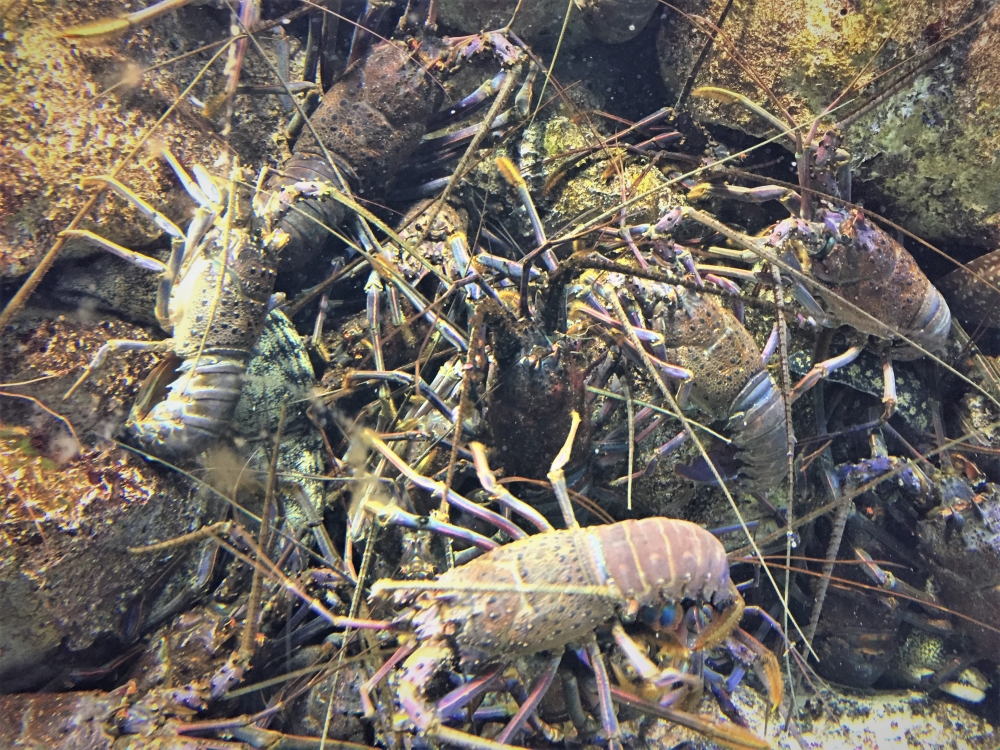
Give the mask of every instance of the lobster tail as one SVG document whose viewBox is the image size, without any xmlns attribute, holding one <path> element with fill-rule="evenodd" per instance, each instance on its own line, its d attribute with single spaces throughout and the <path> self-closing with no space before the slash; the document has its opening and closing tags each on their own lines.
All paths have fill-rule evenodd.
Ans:
<svg viewBox="0 0 1000 750">
<path fill-rule="evenodd" d="M 241 392 L 247 359 L 238 356 L 203 354 L 183 361 L 177 367 L 177 358 L 168 359 L 149 376 L 127 422 L 127 430 L 143 448 L 161 457 L 176 460 L 196 455 L 218 439 L 230 422 Z"/>
<path fill-rule="evenodd" d="M 951 327 L 951 315 L 949 307 L 940 291 L 928 282 L 921 305 L 909 329 L 903 329 L 902 333 L 924 349 L 932 353 L 940 352 L 945 346 Z M 912 347 L 899 347 L 893 349 L 893 358 L 898 359 L 916 358 L 925 353 Z"/>
<path fill-rule="evenodd" d="M 586 542 L 587 557 L 595 568 L 594 576 L 602 583 L 613 585 L 625 600 L 634 600 L 645 605 L 653 604 L 661 600 L 680 601 L 686 598 L 719 604 L 728 601 L 731 596 L 729 565 L 724 547 L 714 535 L 696 524 L 683 520 L 656 517 L 639 520 L 632 519 L 617 523 L 585 529 L 580 533 Z"/>
<path fill-rule="evenodd" d="M 770 374 L 765 369 L 749 380 L 731 405 L 728 427 L 733 444 L 737 450 L 736 456 L 743 464 L 741 472 L 756 488 L 761 489 L 779 486 L 787 475 L 787 444 L 789 427 L 786 422 L 785 406 L 781 393 Z"/>
</svg>

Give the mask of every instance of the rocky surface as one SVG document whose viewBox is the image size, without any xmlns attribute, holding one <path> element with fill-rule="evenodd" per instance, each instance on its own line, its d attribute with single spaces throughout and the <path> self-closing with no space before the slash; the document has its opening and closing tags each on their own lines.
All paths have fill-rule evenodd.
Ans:
<svg viewBox="0 0 1000 750">
<path fill-rule="evenodd" d="M 155 20 L 152 25 L 97 44 L 71 43 L 59 36 L 62 29 L 121 13 L 126 5 L 115 0 L 71 4 L 44 0 L 20 4 L 22 12 L 5 15 L 0 43 L 0 122 L 4 122 L 0 158 L 6 166 L 0 179 L 0 278 L 28 273 L 96 189 L 80 185 L 83 179 L 112 173 L 132 151 L 138 148 L 136 156 L 125 162 L 117 177 L 146 200 L 179 220 L 191 205 L 170 170 L 155 157 L 158 146 L 167 145 L 186 166 L 197 163 L 225 176 L 233 154 L 238 153 L 243 162 L 258 168 L 268 154 L 280 156 L 282 146 L 272 138 L 259 138 L 259 132 L 276 133 L 283 114 L 274 97 L 239 97 L 233 133 L 228 143 L 219 133 L 219 123 L 205 117 L 195 103 L 222 89 L 225 52 L 190 90 L 194 99 L 177 100 L 229 36 L 228 12 L 208 7 L 190 7 Z M 81 225 L 128 247 L 140 247 L 159 235 L 159 230 L 121 199 L 104 197 Z M 247 54 L 246 69 L 259 76 L 269 76 L 266 66 L 253 54 Z M 204 45 L 215 45 L 191 57 L 178 57 Z M 174 105 L 172 112 L 154 129 L 154 125 Z"/>
<path fill-rule="evenodd" d="M 1000 67 L 997 63 L 1000 25 L 995 13 L 979 18 L 985 7 L 969 0 L 952 3 L 887 1 L 855 4 L 846 0 L 765 0 L 761 2 L 735 2 L 722 27 L 729 44 L 717 42 L 693 81 L 694 86 L 715 86 L 737 91 L 772 111 L 778 110 L 744 68 L 751 68 L 798 124 L 807 123 L 837 99 L 839 93 L 856 79 L 864 88 L 848 96 L 824 123 L 843 120 L 875 101 L 880 102 L 845 130 L 845 146 L 851 153 L 856 183 L 867 189 L 870 207 L 887 214 L 924 238 L 989 248 L 1000 239 L 1000 181 L 993 161 L 998 145 L 997 104 L 1000 93 Z M 662 75 L 670 88 L 680 93 L 704 47 L 706 36 L 678 12 L 667 12 L 660 30 L 658 45 Z M 687 104 L 698 116 L 757 134 L 774 134 L 765 123 L 740 106 L 693 98 Z M 682 12 L 716 20 L 725 4 L 724 0 L 685 0 L 676 4 Z"/>
</svg>

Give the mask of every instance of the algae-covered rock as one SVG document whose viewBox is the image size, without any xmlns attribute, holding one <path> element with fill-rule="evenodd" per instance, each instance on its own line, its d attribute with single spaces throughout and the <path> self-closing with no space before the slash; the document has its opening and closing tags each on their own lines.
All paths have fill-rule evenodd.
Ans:
<svg viewBox="0 0 1000 750">
<path fill-rule="evenodd" d="M 446 27 L 467 34 L 474 34 L 486 31 L 502 29 L 517 15 L 511 30 L 531 45 L 549 48 L 555 47 L 569 5 L 573 4 L 573 0 L 540 0 L 536 2 L 520 3 L 514 0 L 438 0 L 438 21 Z M 572 7 L 563 43 L 568 47 L 575 47 L 592 40 L 592 36 L 579 10 Z"/>
<path fill-rule="evenodd" d="M 668 210 L 677 205 L 680 199 L 660 170 L 613 148 L 594 148 L 604 136 L 591 128 L 582 126 L 565 116 L 555 116 L 535 123 L 527 128 L 519 146 L 520 154 L 519 166 L 522 173 L 530 177 L 531 192 L 547 227 L 553 232 L 581 219 L 592 220 L 600 215 L 613 216 L 624 195 L 629 199 L 627 213 L 631 224 L 654 222 Z"/>
<path fill-rule="evenodd" d="M 869 183 L 881 198 L 872 208 L 884 211 L 913 231 L 932 240 L 960 240 L 985 247 L 1000 239 L 1000 175 L 995 167 L 995 154 L 1000 145 L 1000 62 L 1000 22 L 993 14 L 984 20 L 976 17 L 983 7 L 968 0 L 951 3 L 893 0 L 855 3 L 842 0 L 764 0 L 755 3 L 736 1 L 723 25 L 725 37 L 800 125 L 821 112 L 857 77 L 864 88 L 848 97 L 824 123 L 839 122 L 873 102 L 878 102 L 845 131 L 845 146 L 852 154 L 855 182 Z M 673 90 L 681 92 L 703 48 L 706 37 L 678 13 L 666 13 L 658 41 L 662 77 Z M 735 60 L 726 43 L 717 41 L 695 78 L 694 86 L 715 86 L 737 91 L 774 112 L 777 107 Z M 774 133 L 766 123 L 740 106 L 691 97 L 687 105 L 698 115 L 757 134 Z M 677 4 L 684 12 L 716 20 L 725 0 L 685 0 Z M 963 32 L 939 45 L 957 31 Z"/>
<path fill-rule="evenodd" d="M 22 275 L 30 270 L 97 188 L 80 184 L 84 178 L 108 175 L 139 144 L 151 128 L 174 105 L 151 139 L 117 175 L 149 204 L 162 209 L 184 192 L 171 171 L 156 156 L 157 144 L 167 145 L 187 167 L 196 163 L 226 175 L 234 148 L 244 162 L 258 167 L 265 155 L 279 150 L 273 135 L 282 116 L 275 97 L 239 97 L 231 144 L 218 134 L 219 123 L 205 117 L 195 103 L 221 90 L 226 54 L 222 54 L 184 98 L 179 97 L 229 36 L 228 12 L 192 6 L 114 39 L 79 47 L 60 37 L 60 32 L 76 25 L 122 13 L 127 4 L 110 0 L 82 3 L 39 0 L 16 5 L 18 12 L 4 15 L 0 43 L 0 160 L 5 165 L 0 178 L 0 278 Z M 93 230 L 127 247 L 143 246 L 160 232 L 125 201 L 104 197 L 79 227 Z M 244 68 L 266 80 L 267 68 L 254 53 L 248 54 Z M 205 52 L 174 60 L 181 54 L 212 43 Z"/>
</svg>

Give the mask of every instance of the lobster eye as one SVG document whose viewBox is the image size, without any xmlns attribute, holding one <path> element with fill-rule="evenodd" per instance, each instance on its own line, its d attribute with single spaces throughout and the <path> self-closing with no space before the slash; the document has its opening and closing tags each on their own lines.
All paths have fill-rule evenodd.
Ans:
<svg viewBox="0 0 1000 750">
<path fill-rule="evenodd" d="M 655 625 L 657 621 L 659 613 L 653 607 L 643 606 L 640 611 L 639 616 L 643 623 L 649 626 Z"/>
<path fill-rule="evenodd" d="M 659 625 L 663 628 L 671 628 L 678 622 L 679 616 L 678 608 L 676 604 L 667 604 L 661 609 L 659 619 Z"/>
<path fill-rule="evenodd" d="M 836 244 L 837 240 L 833 235 L 827 235 L 822 243 L 822 244 L 813 245 L 808 248 L 808 253 L 810 257 L 817 260 L 821 260 L 827 256 Z"/>
</svg>

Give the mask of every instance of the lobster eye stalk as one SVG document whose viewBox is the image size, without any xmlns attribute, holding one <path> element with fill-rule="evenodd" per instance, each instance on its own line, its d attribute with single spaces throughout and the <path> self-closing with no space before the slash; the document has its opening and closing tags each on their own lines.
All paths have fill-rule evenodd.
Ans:
<svg viewBox="0 0 1000 750">
<path fill-rule="evenodd" d="M 837 242 L 837 238 L 831 234 L 824 232 L 818 236 L 814 242 L 806 243 L 806 249 L 807 253 L 812 260 L 823 260 L 830 254 Z"/>
</svg>

